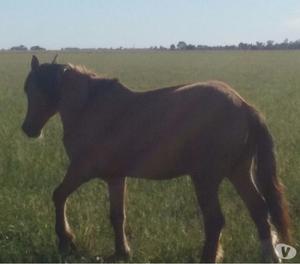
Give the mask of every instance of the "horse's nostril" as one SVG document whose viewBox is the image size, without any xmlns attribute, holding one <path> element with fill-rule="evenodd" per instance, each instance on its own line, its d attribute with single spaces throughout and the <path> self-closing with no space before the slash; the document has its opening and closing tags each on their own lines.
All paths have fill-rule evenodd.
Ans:
<svg viewBox="0 0 300 264">
<path fill-rule="evenodd" d="M 36 138 L 40 136 L 41 134 L 41 129 L 40 129 L 33 124 L 29 122 L 24 122 L 21 127 L 21 128 L 25 134 L 27 136 L 31 138 Z"/>
<path fill-rule="evenodd" d="M 24 122 L 21 128 L 26 135 L 30 134 L 30 130 L 31 130 L 29 126 L 25 123 Z"/>
<path fill-rule="evenodd" d="M 23 132 L 28 136 L 31 137 L 33 133 L 32 132 L 28 125 L 25 123 L 24 123 L 21 128 L 22 128 Z"/>
</svg>

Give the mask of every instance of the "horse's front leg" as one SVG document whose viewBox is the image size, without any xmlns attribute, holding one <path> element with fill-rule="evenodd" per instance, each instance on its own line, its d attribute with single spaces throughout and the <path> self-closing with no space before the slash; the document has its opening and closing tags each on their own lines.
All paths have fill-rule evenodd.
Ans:
<svg viewBox="0 0 300 264">
<path fill-rule="evenodd" d="M 84 175 L 82 171 L 83 167 L 79 168 L 79 164 L 75 165 L 71 164 L 68 169 L 67 173 L 62 183 L 57 187 L 53 193 L 53 201 L 55 206 L 56 218 L 56 223 L 55 228 L 59 241 L 59 249 L 61 253 L 67 253 L 70 249 L 71 246 L 74 250 L 75 246 L 73 242 L 74 236 L 70 228 L 67 220 L 66 211 L 66 203 L 68 196 L 80 186 L 84 181 Z"/>
<path fill-rule="evenodd" d="M 115 244 L 116 256 L 121 257 L 129 257 L 130 253 L 130 249 L 126 238 L 125 229 L 125 221 L 126 217 L 125 212 L 125 208 L 124 203 L 125 205 L 126 189 L 126 177 L 121 177 L 119 178 L 108 179 L 108 184 L 110 203 L 110 217 L 111 221 L 115 234 Z"/>
</svg>

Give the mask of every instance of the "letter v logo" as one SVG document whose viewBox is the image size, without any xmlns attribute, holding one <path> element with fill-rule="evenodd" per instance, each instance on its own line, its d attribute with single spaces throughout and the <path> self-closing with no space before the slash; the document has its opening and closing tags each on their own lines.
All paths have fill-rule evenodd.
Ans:
<svg viewBox="0 0 300 264">
<path fill-rule="evenodd" d="M 283 247 L 281 248 L 282 252 L 282 256 L 284 257 L 287 257 L 289 253 L 291 248 L 289 247 Z"/>
<path fill-rule="evenodd" d="M 281 243 L 280 243 L 275 246 L 275 250 L 277 255 L 280 259 L 291 259 L 295 257 L 297 252 L 295 248 L 289 245 Z"/>
</svg>

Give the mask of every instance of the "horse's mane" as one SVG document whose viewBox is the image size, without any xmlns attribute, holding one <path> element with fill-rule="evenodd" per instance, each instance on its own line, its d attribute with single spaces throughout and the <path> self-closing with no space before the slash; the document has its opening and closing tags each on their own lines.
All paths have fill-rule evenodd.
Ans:
<svg viewBox="0 0 300 264">
<path fill-rule="evenodd" d="M 67 67 L 70 69 L 78 73 L 92 77 L 101 77 L 93 71 L 87 68 L 83 65 L 76 65 L 69 63 L 68 62 Z"/>
<path fill-rule="evenodd" d="M 111 78 L 107 77 L 104 75 L 100 75 L 98 74 L 94 71 L 89 69 L 83 65 L 76 65 L 69 63 L 68 62 L 67 66 L 69 70 L 73 70 L 72 71 L 81 75 L 87 76 L 91 78 L 96 79 L 100 81 L 108 82 L 112 83 L 116 83 L 120 84 L 118 78 Z"/>
<path fill-rule="evenodd" d="M 124 94 L 124 92 L 128 92 L 129 90 L 125 85 L 121 84 L 117 78 L 111 78 L 99 75 L 98 74 L 82 65 L 74 65 L 70 63 L 66 65 L 68 71 L 72 72 L 80 78 L 87 78 L 91 79 L 91 81 L 85 88 L 89 89 L 90 93 L 94 99 L 95 98 L 100 94 L 103 98 L 103 93 L 110 94 L 116 93 L 116 95 Z"/>
</svg>

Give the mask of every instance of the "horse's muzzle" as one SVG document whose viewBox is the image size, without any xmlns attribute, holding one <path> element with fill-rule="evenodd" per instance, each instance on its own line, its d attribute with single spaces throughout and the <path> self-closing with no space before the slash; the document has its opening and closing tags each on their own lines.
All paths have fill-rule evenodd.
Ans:
<svg viewBox="0 0 300 264">
<path fill-rule="evenodd" d="M 33 138 L 38 138 L 41 134 L 41 130 L 35 130 L 30 127 L 24 123 L 22 126 L 22 129 L 23 131 L 28 137 Z"/>
</svg>

